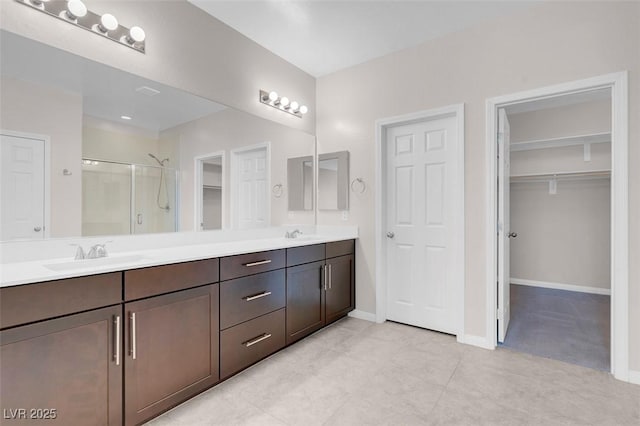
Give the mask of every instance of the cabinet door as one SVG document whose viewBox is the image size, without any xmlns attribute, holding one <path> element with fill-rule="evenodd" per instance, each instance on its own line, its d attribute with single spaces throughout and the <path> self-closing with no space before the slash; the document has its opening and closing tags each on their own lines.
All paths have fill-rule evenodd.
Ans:
<svg viewBox="0 0 640 426">
<path fill-rule="evenodd" d="M 332 322 L 342 317 L 355 308 L 354 264 L 354 255 L 348 255 L 329 259 L 327 261 L 328 287 L 326 293 L 326 324 Z"/>
<path fill-rule="evenodd" d="M 321 328 L 325 324 L 323 269 L 325 262 L 321 261 L 287 268 L 287 300 L 286 323 L 287 345 Z"/>
<path fill-rule="evenodd" d="M 218 310 L 219 292 L 218 283 L 125 304 L 125 313 L 127 320 L 125 331 L 126 352 L 125 363 L 125 425 L 138 424 L 172 407 L 219 381 L 219 319 Z"/>
<path fill-rule="evenodd" d="M 11 329 L 0 332 L 0 404 L 2 412 L 2 421 L 12 425 L 33 424 L 62 425 L 122 425 L 122 352 L 120 328 L 122 307 L 118 306 L 100 309 Z"/>
</svg>

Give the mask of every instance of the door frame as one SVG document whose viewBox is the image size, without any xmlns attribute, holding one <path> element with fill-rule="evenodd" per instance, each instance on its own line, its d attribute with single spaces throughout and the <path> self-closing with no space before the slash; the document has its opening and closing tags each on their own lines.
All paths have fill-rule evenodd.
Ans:
<svg viewBox="0 0 640 426">
<path fill-rule="evenodd" d="M 375 272 L 376 288 L 376 310 L 375 321 L 382 324 L 387 318 L 386 308 L 387 304 L 386 259 L 386 208 L 388 195 L 386 185 L 386 130 L 392 127 L 434 120 L 442 118 L 455 117 L 457 130 L 457 138 L 455 142 L 456 160 L 459 167 L 455 176 L 453 200 L 455 205 L 454 210 L 452 230 L 456 244 L 452 248 L 452 255 L 459 260 L 461 267 L 455 271 L 455 312 L 457 336 L 458 342 L 464 342 L 464 296 L 465 274 L 465 243 L 464 178 L 465 174 L 464 159 L 465 138 L 464 129 L 464 103 L 447 106 L 376 120 L 375 126 L 376 142 L 375 154 L 376 158 L 375 184 L 377 189 L 375 200 L 375 245 L 376 267 Z"/>
<path fill-rule="evenodd" d="M 237 229 L 238 223 L 237 217 L 238 205 L 238 197 L 237 197 L 239 186 L 238 171 L 238 156 L 245 152 L 263 149 L 266 151 L 267 164 L 266 168 L 267 182 L 266 200 L 267 208 L 267 221 L 270 227 L 271 221 L 271 141 L 266 141 L 259 143 L 235 149 L 230 151 L 230 185 L 231 189 L 230 194 L 230 224 L 233 229 Z"/>
<path fill-rule="evenodd" d="M 486 233 L 486 331 L 487 347 L 493 350 L 497 345 L 497 234 L 496 230 L 498 214 L 497 207 L 497 178 L 497 110 L 502 107 L 570 94 L 606 88 L 611 88 L 612 120 L 611 228 L 611 372 L 618 380 L 629 381 L 629 331 L 628 280 L 629 270 L 628 247 L 628 187 L 628 71 L 623 71 L 491 98 L 486 100 L 486 217 L 485 229 Z"/>
<path fill-rule="evenodd" d="M 44 145 L 44 168 L 43 172 L 44 184 L 44 228 L 43 239 L 47 239 L 50 238 L 51 226 L 51 157 L 50 136 L 41 134 L 31 133 L 1 129 L 0 130 L 0 134 L 13 137 L 43 141 Z"/>
<path fill-rule="evenodd" d="M 206 160 L 215 157 L 221 157 L 222 166 L 221 181 L 221 207 L 222 211 L 221 224 L 221 229 L 226 229 L 227 225 L 227 219 L 225 214 L 226 210 L 226 202 L 225 198 L 226 192 L 226 161 L 225 150 L 199 155 L 194 157 L 194 227 L 194 231 L 198 232 L 203 231 L 200 226 L 203 220 L 202 214 L 203 198 L 201 194 L 201 189 L 203 185 L 203 165 Z"/>
</svg>

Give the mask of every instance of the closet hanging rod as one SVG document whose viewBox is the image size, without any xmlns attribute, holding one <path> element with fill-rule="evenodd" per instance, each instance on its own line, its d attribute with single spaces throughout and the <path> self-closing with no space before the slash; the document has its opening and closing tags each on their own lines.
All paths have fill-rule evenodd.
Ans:
<svg viewBox="0 0 640 426">
<path fill-rule="evenodd" d="M 544 173 L 542 174 L 534 174 L 514 175 L 510 176 L 510 180 L 544 179 L 548 179 L 568 177 L 611 177 L 611 170 L 594 170 L 592 171 L 570 172 Z"/>
</svg>

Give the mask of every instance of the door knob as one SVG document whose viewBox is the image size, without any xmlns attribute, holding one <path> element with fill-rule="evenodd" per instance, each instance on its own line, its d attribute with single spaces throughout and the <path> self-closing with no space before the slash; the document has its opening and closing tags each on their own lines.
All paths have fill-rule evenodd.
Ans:
<svg viewBox="0 0 640 426">
<path fill-rule="evenodd" d="M 516 238 L 518 234 L 514 232 L 510 232 L 508 235 L 508 238 Z"/>
<path fill-rule="evenodd" d="M 395 235 L 394 232 L 387 232 L 386 235 L 389 238 L 394 238 Z"/>
<path fill-rule="evenodd" d="M 42 228 L 39 226 L 37 226 L 33 228 L 35 232 L 40 232 Z"/>
</svg>

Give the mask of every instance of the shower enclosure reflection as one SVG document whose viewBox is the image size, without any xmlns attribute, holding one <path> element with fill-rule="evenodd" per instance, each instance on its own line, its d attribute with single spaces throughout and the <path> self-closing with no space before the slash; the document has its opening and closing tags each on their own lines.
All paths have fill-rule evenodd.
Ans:
<svg viewBox="0 0 640 426">
<path fill-rule="evenodd" d="M 177 227 L 176 191 L 177 171 L 165 166 L 152 166 L 123 163 L 83 158 L 82 166 L 82 235 L 87 236 L 173 232 Z M 159 164 L 166 164 L 161 161 L 156 159 Z"/>
</svg>

